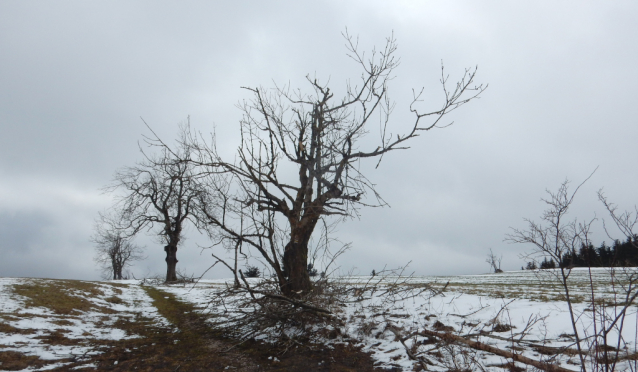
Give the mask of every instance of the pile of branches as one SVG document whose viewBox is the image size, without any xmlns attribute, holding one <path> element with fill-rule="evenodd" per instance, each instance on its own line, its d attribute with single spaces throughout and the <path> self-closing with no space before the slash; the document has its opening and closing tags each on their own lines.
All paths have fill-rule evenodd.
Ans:
<svg viewBox="0 0 638 372">
<path fill-rule="evenodd" d="M 317 330 L 332 330 L 337 331 L 343 323 L 337 314 L 340 306 L 343 302 L 344 291 L 334 286 L 332 281 L 323 278 L 315 282 L 313 290 L 306 294 L 293 298 L 283 295 L 279 289 L 279 284 L 275 278 L 246 278 L 240 270 L 241 283 L 237 285 L 228 284 L 226 288 L 213 294 L 210 306 L 212 313 L 212 324 L 226 335 L 237 340 L 259 339 L 274 343 L 292 343 L 309 341 L 314 336 L 326 336 Z"/>
<path fill-rule="evenodd" d="M 230 281 L 224 289 L 213 292 L 210 305 L 212 325 L 228 337 L 241 343 L 250 340 L 261 340 L 280 347 L 284 353 L 292 347 L 299 346 L 310 347 L 316 343 L 324 343 L 326 339 L 339 339 L 347 342 L 348 336 L 346 331 L 348 315 L 345 309 L 377 307 L 385 314 L 401 308 L 406 300 L 419 298 L 426 300 L 434 296 L 443 295 L 447 288 L 445 283 L 436 284 L 420 283 L 410 275 L 403 275 L 403 269 L 397 270 L 384 270 L 369 277 L 325 277 L 315 280 L 311 291 L 293 298 L 281 294 L 277 278 L 248 278 L 239 270 L 239 284 Z M 514 351 L 499 349 L 487 343 L 479 341 L 479 337 L 503 338 L 481 328 L 463 332 L 437 322 L 408 330 L 394 326 L 388 317 L 372 327 L 392 332 L 396 340 L 402 344 L 408 357 L 421 369 L 447 367 L 458 370 L 471 370 L 482 366 L 481 351 L 497 355 L 509 360 L 513 369 L 517 368 L 514 363 L 526 365 L 545 371 L 564 372 L 570 370 L 560 367 L 551 357 L 540 360 L 530 359 Z M 544 319 L 532 315 L 523 330 L 510 335 L 512 344 L 521 344 L 531 328 Z M 503 306 L 494 319 L 484 325 L 493 328 L 497 325 L 499 317 L 509 304 Z M 455 316 L 465 317 L 472 314 Z"/>
<path fill-rule="evenodd" d="M 160 275 L 147 276 L 142 278 L 139 283 L 140 285 L 145 286 L 145 285 L 150 286 L 175 285 L 187 286 L 188 285 L 195 284 L 197 280 L 193 274 L 189 274 L 183 273 L 178 270 L 176 272 L 176 280 L 171 281 L 167 281 L 164 276 Z"/>
<path fill-rule="evenodd" d="M 363 304 L 367 299 L 388 308 L 408 299 L 418 297 L 430 297 L 441 293 L 441 288 L 435 289 L 426 283 L 418 284 L 410 282 L 411 276 L 403 276 L 401 270 L 385 270 L 363 282 L 347 277 L 332 278 L 325 277 L 315 280 L 311 291 L 293 298 L 283 295 L 275 278 L 247 279 L 240 270 L 240 284 L 228 284 L 223 290 L 214 292 L 210 305 L 212 324 L 230 337 L 242 341 L 254 339 L 285 345 L 298 344 L 335 338 L 341 335 L 345 323 L 344 308 L 355 303 Z"/>
</svg>

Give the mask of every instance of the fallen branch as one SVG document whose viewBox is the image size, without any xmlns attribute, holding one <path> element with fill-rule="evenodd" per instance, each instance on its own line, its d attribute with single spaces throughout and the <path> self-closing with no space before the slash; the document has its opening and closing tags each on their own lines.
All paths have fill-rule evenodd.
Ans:
<svg viewBox="0 0 638 372">
<path fill-rule="evenodd" d="M 517 354 L 488 345 L 477 341 L 473 341 L 447 332 L 439 332 L 425 329 L 419 332 L 419 335 L 424 336 L 435 337 L 444 341 L 460 343 L 464 344 L 474 349 L 484 351 L 504 357 L 512 360 L 518 362 L 533 366 L 547 372 L 575 372 L 572 370 L 564 368 L 559 366 L 528 358 L 521 355 Z"/>
<path fill-rule="evenodd" d="M 464 315 L 451 313 L 450 316 L 454 316 L 462 318 L 466 318 L 467 317 L 475 314 L 491 306 L 489 305 L 485 305 L 487 306 L 482 306 L 477 310 L 470 313 Z"/>
<path fill-rule="evenodd" d="M 410 359 L 418 362 L 424 370 L 427 370 L 426 362 L 428 364 L 433 364 L 426 358 L 420 358 L 416 355 L 410 351 L 410 350 L 405 343 L 406 338 L 399 338 L 399 340 L 405 349 L 407 354 Z M 399 335 L 396 332 L 395 335 Z"/>
</svg>

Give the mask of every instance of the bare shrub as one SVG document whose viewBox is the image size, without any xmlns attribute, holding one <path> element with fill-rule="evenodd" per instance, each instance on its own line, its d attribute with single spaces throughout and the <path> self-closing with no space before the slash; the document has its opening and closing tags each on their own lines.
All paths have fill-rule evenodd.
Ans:
<svg viewBox="0 0 638 372">
<path fill-rule="evenodd" d="M 563 265 L 565 256 L 575 256 L 578 249 L 590 246 L 590 230 L 595 219 L 584 221 L 568 219 L 568 214 L 577 192 L 584 182 L 577 187 L 574 192 L 569 192 L 569 181 L 564 181 L 556 193 L 548 192 L 549 198 L 543 200 L 549 207 L 542 215 L 543 225 L 527 219 L 528 230 L 515 229 L 506 237 L 510 242 L 532 244 L 535 250 L 526 257 L 533 257 L 535 263 L 538 257 L 543 258 L 541 268 L 546 270 L 538 272 L 538 278 L 550 284 L 557 280 L 562 288 L 562 296 L 569 309 L 573 334 L 569 336 L 577 350 L 577 355 L 580 361 L 579 366 L 582 371 L 615 371 L 620 361 L 627 360 L 630 354 L 627 347 L 634 340 L 634 353 L 636 349 L 635 341 L 638 337 L 638 330 L 632 341 L 624 339 L 623 332 L 626 318 L 630 312 L 635 313 L 634 307 L 638 293 L 638 272 L 633 268 L 609 267 L 607 271 L 611 288 L 611 297 L 598 295 L 592 271 L 591 262 L 588 262 L 587 273 L 589 280 L 589 298 L 584 299 L 590 304 L 584 311 L 577 311 L 574 304 L 582 300 L 570 292 L 573 268 Z M 638 222 L 638 213 L 622 212 L 599 191 L 598 195 L 617 228 L 630 242 L 635 236 L 634 229 Z M 625 366 L 636 370 L 636 362 Z M 555 261 L 559 263 L 558 269 L 553 269 Z M 611 237 L 606 225 L 607 236 Z M 560 350 L 551 353 L 564 352 Z"/>
</svg>

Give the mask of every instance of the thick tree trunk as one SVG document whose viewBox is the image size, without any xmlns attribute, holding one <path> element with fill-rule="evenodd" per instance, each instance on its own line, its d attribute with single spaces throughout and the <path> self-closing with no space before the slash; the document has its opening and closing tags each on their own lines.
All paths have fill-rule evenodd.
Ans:
<svg viewBox="0 0 638 372">
<path fill-rule="evenodd" d="M 284 249 L 283 263 L 286 282 L 280 289 L 286 295 L 290 297 L 299 297 L 309 292 L 312 288 L 312 283 L 308 271 L 308 245 L 316 224 L 319 219 L 319 215 L 315 214 L 304 218 L 300 221 L 290 221 L 291 225 L 291 239 Z"/>
<path fill-rule="evenodd" d="M 170 282 L 177 281 L 176 270 L 176 265 L 178 261 L 176 257 L 177 248 L 177 244 L 170 244 L 165 246 L 166 258 L 167 267 L 166 282 Z"/>
<path fill-rule="evenodd" d="M 301 239 L 297 241 L 293 240 L 288 243 L 285 248 L 283 261 L 284 265 L 284 275 L 287 276 L 285 287 L 281 289 L 284 294 L 291 297 L 296 297 L 309 292 L 312 288 L 312 283 L 307 269 L 308 255 L 308 239 Z"/>
</svg>

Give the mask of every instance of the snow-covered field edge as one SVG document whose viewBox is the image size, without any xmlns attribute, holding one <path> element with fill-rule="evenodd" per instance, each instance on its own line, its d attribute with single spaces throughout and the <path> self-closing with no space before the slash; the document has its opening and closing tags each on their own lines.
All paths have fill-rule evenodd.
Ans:
<svg viewBox="0 0 638 372">
<path fill-rule="evenodd" d="M 571 316 L 575 317 L 588 370 L 600 363 L 603 352 L 591 349 L 594 345 L 594 335 L 601 332 L 601 327 L 610 327 L 605 341 L 609 348 L 607 358 L 618 354 L 616 370 L 636 370 L 637 340 L 637 314 L 635 305 L 627 307 L 622 324 L 609 324 L 623 308 L 619 291 L 627 288 L 613 283 L 608 268 L 573 269 L 570 277 L 571 311 L 564 297 L 563 290 L 555 279 L 556 271 L 547 270 L 506 272 L 497 274 L 438 277 L 409 277 L 410 284 L 437 284 L 446 288 L 444 292 L 433 295 L 429 293 L 389 303 L 382 295 L 359 295 L 359 300 L 344 302 L 338 316 L 345 321 L 337 339 L 324 339 L 325 344 L 337 342 L 355 342 L 372 355 L 380 367 L 412 370 L 425 363 L 429 370 L 489 370 L 517 369 L 528 370 L 531 366 L 492 353 L 440 342 L 424 334 L 421 330 L 432 330 L 456 335 L 547 364 L 578 371 L 581 363 L 575 342 Z M 211 295 L 225 287 L 225 281 L 201 281 L 195 286 L 180 287 L 174 286 L 167 289 L 184 300 L 195 304 L 202 313 L 219 314 L 221 309 L 211 308 Z M 337 278 L 354 287 L 363 287 L 370 282 L 370 276 Z M 636 269 L 623 269 L 632 278 Z M 390 283 L 397 278 L 389 277 L 382 279 Z M 619 344 L 618 350 L 612 349 Z"/>
<path fill-rule="evenodd" d="M 344 321 L 337 337 L 322 339 L 327 346 L 341 342 L 355 343 L 372 355 L 379 367 L 409 371 L 417 369 L 425 362 L 428 370 L 439 371 L 458 369 L 494 371 L 513 370 L 535 370 L 529 366 L 492 353 L 460 346 L 452 342 L 443 343 L 424 334 L 423 330 L 454 334 L 503 350 L 571 370 L 580 370 L 580 358 L 576 352 L 569 308 L 561 295 L 561 288 L 544 272 L 517 271 L 498 274 L 442 277 L 422 277 L 408 278 L 412 284 L 434 284 L 446 288 L 442 293 L 426 294 L 392 302 L 390 307 L 382 295 L 358 293 L 349 301 L 342 303 L 337 316 Z M 120 339 L 138 336 L 124 332 L 115 326 L 118 318 L 141 316 L 161 324 L 169 323 L 157 311 L 139 281 L 81 282 L 90 284 L 85 288 L 71 285 L 67 293 L 89 303 L 86 309 L 62 313 L 30 303 L 29 298 L 16 294 L 13 288 L 29 289 L 37 283 L 41 285 L 56 285 L 54 280 L 21 278 L 0 278 L 0 313 L 3 326 L 0 330 L 0 351 L 15 351 L 49 360 L 63 360 L 98 352 L 86 343 L 71 345 L 49 345 L 41 336 L 62 329 L 66 337 L 81 339 Z M 577 318 L 577 326 L 581 335 L 587 337 L 596 333 L 592 304 L 607 304 L 606 310 L 612 318 L 622 307 L 605 269 L 594 269 L 590 278 L 588 270 L 574 270 L 572 278 L 572 312 Z M 195 284 L 159 286 L 164 290 L 193 305 L 201 315 L 219 314 L 220 310 L 211 306 L 211 296 L 226 288 L 227 280 L 202 280 Z M 636 370 L 637 311 L 635 306 L 630 306 L 623 319 L 622 333 L 618 333 L 620 324 L 611 328 L 608 337 L 610 346 L 620 337 L 622 346 L 618 353 L 622 356 L 615 370 Z M 344 277 L 336 279 L 355 288 L 369 282 L 370 277 Z M 590 350 L 585 359 L 588 367 L 592 367 L 598 354 Z M 45 367 L 53 369 L 62 365 L 53 363 Z M 595 301 L 591 301 L 592 290 L 589 284 L 593 284 Z M 95 367 L 87 363 L 86 369 Z"/>
</svg>

